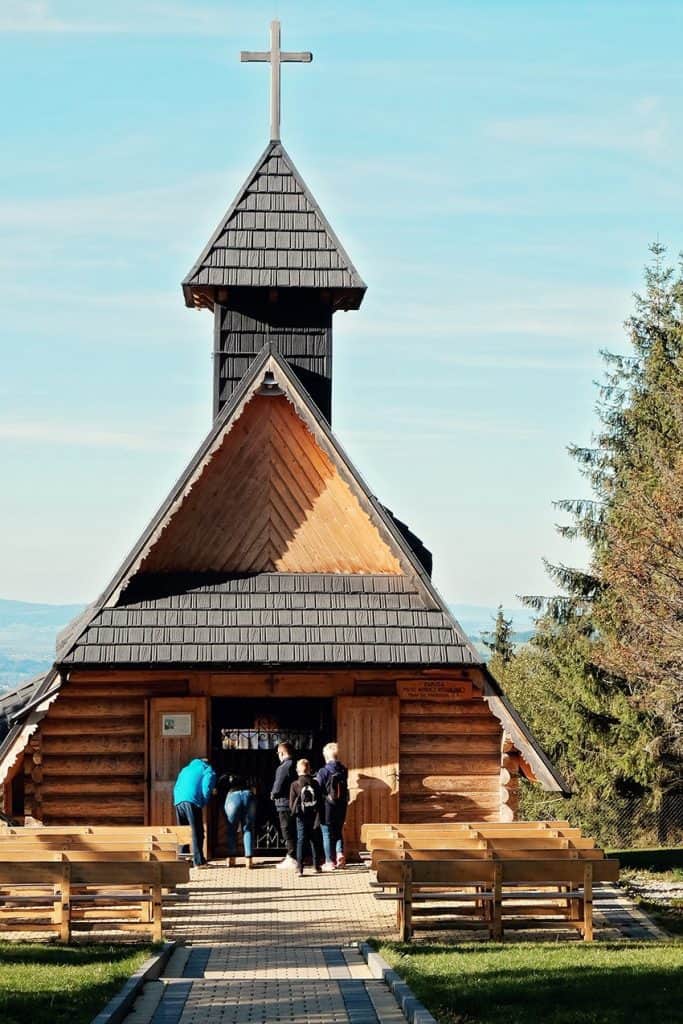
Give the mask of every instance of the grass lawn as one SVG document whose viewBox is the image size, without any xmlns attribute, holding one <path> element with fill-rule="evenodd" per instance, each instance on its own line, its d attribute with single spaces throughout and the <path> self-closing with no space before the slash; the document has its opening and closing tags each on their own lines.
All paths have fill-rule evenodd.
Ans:
<svg viewBox="0 0 683 1024">
<path fill-rule="evenodd" d="M 642 943 L 488 943 L 451 946 L 404 946 L 384 943 L 378 947 L 381 954 L 392 964 L 441 1024 L 585 1024 L 679 1024 L 683 1019 L 683 942 L 673 941 Z"/>
<path fill-rule="evenodd" d="M 119 989 L 123 983 L 151 954 L 153 947 L 128 945 L 66 946 L 16 943 L 0 943 L 0 1023 L 5 1024 L 87 1024 Z"/>
</svg>

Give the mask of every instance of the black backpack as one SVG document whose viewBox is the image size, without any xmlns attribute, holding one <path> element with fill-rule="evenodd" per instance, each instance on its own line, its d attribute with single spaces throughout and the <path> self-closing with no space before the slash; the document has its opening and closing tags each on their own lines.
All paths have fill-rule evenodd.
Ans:
<svg viewBox="0 0 683 1024">
<path fill-rule="evenodd" d="M 311 783 L 305 783 L 300 787 L 299 802 L 299 808 L 303 814 L 316 810 L 318 806 L 318 799 L 314 788 Z"/>
<path fill-rule="evenodd" d="M 347 777 L 345 771 L 334 770 L 327 776 L 325 790 L 326 800 L 332 805 L 342 804 L 347 801 L 348 789 Z"/>
</svg>

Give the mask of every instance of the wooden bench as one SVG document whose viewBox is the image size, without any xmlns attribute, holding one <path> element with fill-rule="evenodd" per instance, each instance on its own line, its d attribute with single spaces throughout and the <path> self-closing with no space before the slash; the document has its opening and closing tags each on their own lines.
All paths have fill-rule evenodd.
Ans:
<svg viewBox="0 0 683 1024">
<path fill-rule="evenodd" d="M 190 842 L 191 832 L 189 826 L 153 827 L 90 827 L 8 828 L 0 831 L 0 862 L 19 870 L 21 866 L 50 863 L 78 865 L 117 864 L 120 869 L 108 880 L 104 889 L 99 889 L 94 882 L 82 885 L 71 877 L 69 923 L 109 920 L 113 928 L 124 928 L 135 931 L 141 923 L 151 931 L 153 926 L 152 910 L 155 898 L 155 886 L 146 881 L 150 876 L 144 863 L 177 865 L 178 870 L 163 868 L 162 896 L 165 900 L 178 898 L 175 887 L 189 878 L 189 864 L 178 860 L 178 845 Z M 48 881 L 36 885 L 31 881 L 0 884 L 0 920 L 17 930 L 49 928 L 56 931 L 54 904 L 58 890 Z M 51 920 L 45 921 L 46 909 L 53 904 Z"/>
<path fill-rule="evenodd" d="M 541 852 L 538 860 L 497 859 L 426 860 L 407 858 L 378 861 L 377 880 L 381 885 L 396 887 L 398 933 L 400 941 L 409 941 L 416 927 L 461 927 L 466 923 L 487 927 L 492 938 L 503 939 L 503 925 L 531 924 L 535 927 L 554 926 L 561 922 L 579 930 L 587 942 L 593 939 L 592 896 L 593 881 L 614 881 L 618 879 L 619 863 L 610 859 L 578 861 L 567 859 L 544 859 Z"/>
<path fill-rule="evenodd" d="M 181 861 L 73 861 L 55 854 L 55 859 L 25 862 L 0 859 L 0 925 L 4 931 L 55 931 L 61 941 L 70 941 L 77 910 L 82 910 L 77 924 L 80 929 L 90 930 L 99 928 L 146 933 L 154 942 L 162 939 L 163 893 L 189 880 L 189 865 Z M 123 903 L 133 905 L 136 920 L 122 919 L 120 907 Z"/>
<path fill-rule="evenodd" d="M 535 848 L 515 847 L 513 851 L 507 848 L 501 849 L 488 845 L 483 849 L 463 849 L 457 846 L 453 847 L 423 849 L 396 845 L 387 844 L 372 847 L 370 865 L 376 872 L 378 861 L 395 859 L 420 860 L 500 859 L 537 860 L 541 858 L 545 860 L 600 860 L 604 859 L 604 852 L 598 849 L 574 849 L 545 847 L 541 850 Z"/>
</svg>

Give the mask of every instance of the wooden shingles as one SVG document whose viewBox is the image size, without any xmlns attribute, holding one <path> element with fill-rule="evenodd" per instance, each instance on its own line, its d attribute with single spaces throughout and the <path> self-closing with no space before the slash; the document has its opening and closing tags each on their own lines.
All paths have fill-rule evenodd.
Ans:
<svg viewBox="0 0 683 1024">
<path fill-rule="evenodd" d="M 310 288 L 343 291 L 348 295 L 347 308 L 357 308 L 362 300 L 365 285 L 281 143 L 271 142 L 185 280 L 183 286 L 187 304 L 194 305 L 193 292 L 197 289 L 244 287 L 271 288 Z"/>
<path fill-rule="evenodd" d="M 402 571 L 399 562 L 327 455 L 319 446 L 284 395 L 271 397 L 254 395 L 141 564 L 140 572 L 222 572 L 384 573 L 397 574 Z"/>
</svg>

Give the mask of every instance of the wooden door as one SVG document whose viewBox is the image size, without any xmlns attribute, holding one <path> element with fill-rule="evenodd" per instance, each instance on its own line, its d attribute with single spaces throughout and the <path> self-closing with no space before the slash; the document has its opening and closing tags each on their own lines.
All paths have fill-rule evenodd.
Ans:
<svg viewBox="0 0 683 1024">
<path fill-rule="evenodd" d="M 149 718 L 150 750 L 150 779 L 149 824 L 162 825 L 175 823 L 172 794 L 173 787 L 180 769 L 195 757 L 206 757 L 208 752 L 207 727 L 207 698 L 203 697 L 151 698 Z"/>
<path fill-rule="evenodd" d="M 361 825 L 365 822 L 386 823 L 398 821 L 399 713 L 399 699 L 395 697 L 338 697 L 337 702 L 337 738 L 341 760 L 349 769 L 350 801 L 344 834 L 348 852 L 353 853 L 359 849 Z"/>
</svg>

